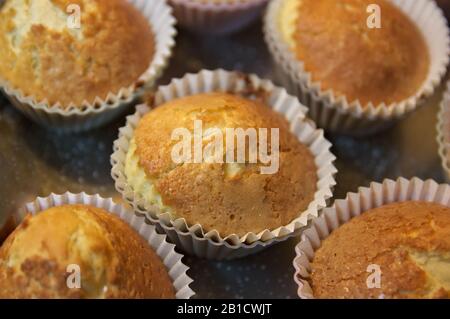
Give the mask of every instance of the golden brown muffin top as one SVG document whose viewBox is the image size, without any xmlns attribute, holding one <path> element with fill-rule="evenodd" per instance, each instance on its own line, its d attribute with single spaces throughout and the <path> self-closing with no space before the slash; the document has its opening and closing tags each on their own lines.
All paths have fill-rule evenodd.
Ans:
<svg viewBox="0 0 450 319">
<path fill-rule="evenodd" d="M 67 205 L 51 208 L 34 216 L 28 216 L 8 238 L 0 249 L 0 298 L 174 298 L 175 294 L 173 285 L 164 265 L 145 240 L 129 226 L 117 217 L 101 209 L 85 205 Z M 69 289 L 66 281 L 69 275 L 67 267 L 73 264 L 79 265 L 81 272 L 81 289 Z"/>
<path fill-rule="evenodd" d="M 174 100 L 158 107 L 144 116 L 135 131 L 135 138 L 140 166 L 145 170 L 146 176 L 152 180 L 161 196 L 163 204 L 172 208 L 176 216 L 185 218 L 189 226 L 199 222 L 206 231 L 216 229 L 223 237 L 233 234 L 242 236 L 250 232 L 258 233 L 267 229 L 272 230 L 288 224 L 305 210 L 314 197 L 317 181 L 316 167 L 313 156 L 305 145 L 301 144 L 295 136 L 290 132 L 287 120 L 279 114 L 259 101 L 247 99 L 236 95 L 221 93 L 211 93 L 191 96 Z M 171 157 L 171 150 L 178 141 L 171 140 L 172 131 L 176 128 L 186 128 L 193 132 L 194 120 L 201 120 L 203 124 L 203 132 L 209 128 L 218 128 L 223 131 L 227 128 L 268 128 L 268 150 L 271 150 L 271 128 L 279 128 L 279 168 L 276 174 L 260 174 L 261 162 L 239 164 L 221 163 L 187 163 L 180 165 L 175 164 Z M 224 134 L 224 149 L 226 150 L 225 132 Z M 210 141 L 203 139 L 203 145 Z"/>
<path fill-rule="evenodd" d="M 323 241 L 321 247 L 316 251 L 312 266 L 312 274 L 311 281 L 315 297 L 324 298 L 450 298 L 450 208 L 431 203 L 419 202 L 403 202 L 391 204 L 370 210 L 342 225 Z M 381 288 L 368 289 L 366 282 L 370 274 L 367 270 L 368 265 L 379 265 L 381 272 Z"/>
<path fill-rule="evenodd" d="M 126 88 L 134 84 L 150 65 L 154 50 L 154 41 L 152 31 L 145 17 L 127 1 L 119 0 L 41 0 L 37 1 L 21 0 L 7 0 L 0 11 L 0 77 L 8 81 L 13 88 L 19 88 L 26 96 L 34 96 L 37 101 L 47 100 L 50 105 L 60 102 L 63 107 L 68 107 L 71 102 L 80 107 L 85 100 L 93 104 L 96 97 L 105 99 L 110 92 L 117 94 L 121 88 Z M 70 28 L 68 22 L 70 13 L 65 12 L 69 5 L 79 5 L 81 12 L 81 29 Z"/>
<path fill-rule="evenodd" d="M 427 77 L 430 61 L 428 49 L 422 34 L 411 20 L 392 4 L 384 0 L 348 0 L 332 1 L 298 0 L 298 8 L 297 27 L 295 35 L 295 50 L 298 59 L 304 62 L 305 70 L 311 74 L 313 81 L 321 81 L 323 91 L 331 89 L 339 96 L 344 95 L 350 103 L 358 99 L 364 107 L 371 101 L 376 107 L 381 103 L 390 104 L 404 100 L 416 94 Z M 370 29 L 367 25 L 367 20 L 370 14 L 366 12 L 368 6 L 375 3 L 381 7 L 381 29 Z"/>
</svg>

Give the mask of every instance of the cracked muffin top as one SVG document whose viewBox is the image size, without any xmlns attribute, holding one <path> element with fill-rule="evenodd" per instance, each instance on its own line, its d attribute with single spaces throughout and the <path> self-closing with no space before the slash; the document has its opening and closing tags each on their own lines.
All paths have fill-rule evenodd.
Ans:
<svg viewBox="0 0 450 319">
<path fill-rule="evenodd" d="M 109 93 L 118 94 L 121 88 L 131 87 L 150 65 L 154 51 L 154 40 L 151 28 L 145 17 L 127 1 L 121 0 L 6 0 L 0 10 L 0 77 L 7 81 L 10 87 L 21 90 L 24 95 L 34 97 L 35 102 L 46 101 L 51 105 L 58 103 L 64 108 L 71 106 L 79 107 L 86 101 L 93 105 L 96 97 L 106 99 Z M 76 28 L 76 13 L 73 9 L 76 4 L 80 9 L 80 28 Z"/>
<path fill-rule="evenodd" d="M 116 216 L 102 209 L 86 205 L 67 205 L 51 208 L 34 216 L 28 216 L 8 238 L 0 249 L 0 298 L 175 298 L 175 291 L 165 266 L 146 241 L 127 224 Z M 67 280 L 73 270 L 68 265 L 78 265 L 80 271 L 81 289 L 68 289 Z"/>
<path fill-rule="evenodd" d="M 329 1 L 305 0 L 285 0 L 279 15 L 279 26 L 284 39 L 295 53 L 298 60 L 303 61 L 305 70 L 310 73 L 314 82 L 320 82 L 322 91 L 333 90 L 336 96 L 345 96 L 350 104 L 358 99 L 363 107 L 370 103 L 376 106 L 382 103 L 388 105 L 402 101 L 415 95 L 421 88 L 427 76 L 430 63 L 429 51 L 423 35 L 413 21 L 394 5 L 384 0 L 351 0 Z M 367 22 L 371 14 L 366 11 L 370 4 L 379 4 L 381 28 L 369 28 Z"/>
<path fill-rule="evenodd" d="M 252 100 L 237 95 L 222 93 L 210 93 L 190 96 L 170 101 L 147 113 L 139 122 L 130 143 L 125 163 L 125 175 L 134 192 L 141 196 L 164 212 L 170 213 L 173 218 L 185 218 L 188 225 L 200 224 L 205 231 L 217 230 L 223 238 L 234 233 L 241 237 L 250 232 L 257 234 L 265 229 L 274 230 L 291 222 L 307 209 L 314 198 L 318 179 L 315 158 L 306 145 L 302 144 L 290 131 L 289 122 L 282 116 L 259 100 Z M 235 137 L 228 138 L 227 129 L 241 129 L 246 130 L 250 128 L 259 129 L 267 129 L 267 142 L 262 142 L 260 131 L 255 130 L 258 151 L 262 151 L 261 145 L 266 145 L 268 153 L 274 154 L 272 163 L 263 163 L 258 155 L 256 161 L 250 161 L 250 156 L 245 156 L 245 161 L 238 161 L 236 157 L 239 143 Z M 173 137 L 174 129 L 185 128 L 191 136 L 187 137 L 190 146 L 194 138 L 199 138 L 204 157 L 195 163 L 195 149 L 191 154 L 191 161 L 180 163 L 175 162 L 172 156 L 174 148 L 182 139 Z M 272 151 L 272 129 L 279 129 L 279 150 Z M 226 161 L 227 148 L 232 146 L 226 139 L 236 141 L 231 151 L 235 154 L 234 161 Z M 218 140 L 223 142 L 223 148 L 217 152 L 215 148 L 207 148 Z M 195 121 L 201 121 L 203 134 L 197 134 L 194 125 Z M 248 140 L 245 144 L 245 155 L 251 153 Z M 275 152 L 279 154 L 278 167 L 271 164 L 275 162 Z M 262 173 L 262 167 L 268 168 L 273 167 L 272 171 Z M 216 139 L 217 129 L 221 136 Z"/>
<path fill-rule="evenodd" d="M 450 208 L 436 204 L 423 202 L 403 202 L 391 204 L 370 210 L 342 225 L 323 241 L 321 247 L 316 251 L 312 264 L 312 273 L 311 280 L 314 296 L 320 298 L 450 298 Z M 379 266 L 380 282 L 379 288 L 367 284 L 367 280 L 371 281 L 370 275 L 375 273 L 374 269 L 367 268 L 371 265 Z"/>
</svg>

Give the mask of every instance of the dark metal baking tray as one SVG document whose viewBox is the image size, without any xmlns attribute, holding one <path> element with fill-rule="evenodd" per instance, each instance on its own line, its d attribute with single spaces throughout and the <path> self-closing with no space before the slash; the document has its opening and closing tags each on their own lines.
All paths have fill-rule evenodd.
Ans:
<svg viewBox="0 0 450 319">
<path fill-rule="evenodd" d="M 115 191 L 110 172 L 110 154 L 119 129 L 125 122 L 125 116 L 103 128 L 80 134 L 63 134 L 45 129 L 30 121 L 10 106 L 6 99 L 0 95 L 0 230 L 11 212 L 37 196 L 45 196 L 52 192 L 61 193 L 66 191 L 96 193 L 106 196 L 121 197 Z M 442 94 L 442 87 L 422 108 L 390 129 L 373 137 L 355 138 L 333 135 L 326 135 L 334 145 L 332 151 L 338 158 L 336 164 L 339 171 L 337 177 L 336 198 L 344 197 L 348 191 L 354 191 L 360 186 L 366 186 L 372 181 L 381 181 L 385 178 L 409 177 L 432 178 L 439 182 L 445 181 L 437 151 L 436 132 L 436 120 L 438 107 Z M 294 247 L 299 238 L 294 238 L 285 242 L 269 248 L 261 253 L 243 259 L 226 262 L 211 262 L 186 256 L 185 261 L 191 268 L 188 273 L 194 280 L 193 288 L 199 298 L 296 298 L 296 286 L 293 280 L 293 267 Z M 188 72 L 196 72 L 204 68 L 211 69 L 219 68 L 254 73 L 279 83 L 277 73 L 264 42 L 260 22 L 240 33 L 225 37 L 203 37 L 181 32 L 177 38 L 177 46 L 169 67 L 160 83 L 165 85 L 172 78 L 181 76 Z"/>
</svg>

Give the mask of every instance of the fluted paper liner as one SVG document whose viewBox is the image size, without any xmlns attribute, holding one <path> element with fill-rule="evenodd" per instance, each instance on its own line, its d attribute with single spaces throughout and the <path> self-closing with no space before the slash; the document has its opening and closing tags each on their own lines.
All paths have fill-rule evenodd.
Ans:
<svg viewBox="0 0 450 319">
<path fill-rule="evenodd" d="M 85 101 L 82 106 L 71 104 L 63 108 L 60 102 L 49 105 L 47 100 L 38 101 L 32 96 L 26 96 L 20 89 L 9 86 L 7 81 L 0 79 L 0 86 L 6 94 L 14 106 L 31 119 L 43 125 L 57 128 L 63 131 L 84 131 L 104 124 L 123 112 L 128 106 L 140 96 L 145 88 L 151 87 L 166 67 L 171 56 L 175 41 L 176 30 L 174 26 L 176 22 L 172 14 L 172 8 L 168 6 L 165 0 L 128 0 L 147 18 L 155 38 L 155 52 L 149 67 L 136 81 L 129 86 L 121 89 L 117 92 L 110 92 L 105 99 L 98 97 L 93 101 Z"/>
<path fill-rule="evenodd" d="M 447 179 L 450 181 L 450 80 L 447 84 L 447 89 L 444 94 L 443 101 L 441 102 L 440 109 L 438 116 L 437 133 L 437 139 L 439 147 L 439 153 L 444 171 L 445 171 Z"/>
<path fill-rule="evenodd" d="M 441 10 L 433 0 L 391 0 L 394 4 L 414 22 L 422 32 L 430 53 L 430 68 L 426 79 L 422 86 L 415 95 L 398 103 L 373 105 L 372 103 L 363 106 L 359 101 L 348 101 L 345 96 L 338 95 L 332 90 L 323 91 L 320 82 L 313 82 L 311 74 L 304 69 L 303 63 L 296 58 L 294 53 L 285 42 L 278 27 L 278 16 L 284 0 L 273 0 L 269 6 L 265 19 L 264 27 L 265 39 L 284 83 L 288 90 L 298 96 L 303 104 L 309 107 L 309 116 L 315 121 L 319 127 L 332 131 L 354 135 L 365 135 L 377 132 L 409 114 L 422 104 L 425 99 L 433 94 L 441 81 L 449 61 L 450 47 L 450 38 L 446 20 Z"/>
<path fill-rule="evenodd" d="M 229 1 L 225 0 L 221 1 L 213 0 L 196 1 L 184 0 L 169 0 L 169 4 L 174 8 L 174 15 L 180 25 L 190 30 L 201 33 L 220 34 L 224 34 L 238 31 L 252 22 L 261 14 L 268 0 L 259 0 Z"/>
<path fill-rule="evenodd" d="M 335 184 L 334 176 L 337 171 L 333 164 L 335 157 L 330 151 L 331 143 L 325 139 L 323 131 L 316 129 L 315 124 L 305 117 L 305 109 L 296 98 L 288 95 L 284 89 L 275 87 L 270 81 L 260 79 L 256 76 L 221 70 L 210 71 L 204 70 L 197 74 L 188 74 L 180 79 L 174 79 L 169 85 L 159 87 L 154 97 L 155 106 L 174 99 L 195 94 L 216 91 L 229 92 L 251 96 L 253 92 L 264 92 L 266 97 L 266 104 L 284 115 L 291 125 L 291 130 L 303 144 L 307 146 L 315 158 L 318 179 L 316 195 L 305 212 L 300 212 L 297 218 L 287 225 L 271 230 L 266 229 L 257 234 L 249 233 L 241 237 L 235 234 L 225 237 L 221 237 L 217 230 L 205 231 L 200 224 L 188 225 L 183 217 L 172 220 L 170 213 L 161 213 L 158 208 L 148 203 L 128 185 L 124 171 L 125 158 L 128 151 L 129 142 L 140 119 L 150 110 L 149 106 L 139 105 L 135 114 L 127 118 L 126 126 L 120 129 L 119 137 L 114 144 L 114 152 L 111 158 L 112 166 L 112 176 L 115 181 L 116 188 L 122 195 L 135 209 L 137 213 L 144 214 L 155 223 L 160 225 L 177 246 L 190 254 L 210 259 L 229 259 L 244 256 L 258 251 L 276 242 L 282 241 L 297 234 L 300 229 L 305 226 L 310 218 L 317 217 L 320 209 L 326 206 L 327 200 L 332 197 L 332 189 Z"/>
<path fill-rule="evenodd" d="M 301 299 L 309 299 L 314 298 L 312 289 L 308 280 L 312 271 L 311 266 L 315 252 L 321 245 L 321 241 L 328 237 L 333 231 L 353 218 L 371 209 L 395 202 L 416 201 L 424 201 L 439 204 L 450 207 L 450 185 L 444 184 L 439 184 L 432 180 L 424 181 L 418 178 L 413 178 L 410 180 L 403 178 L 395 180 L 385 179 L 382 184 L 378 183 L 371 183 L 369 187 L 360 187 L 358 193 L 348 193 L 344 200 L 336 200 L 332 207 L 324 209 L 320 217 L 313 220 L 310 226 L 303 231 L 300 242 L 296 246 L 296 257 L 293 262 L 295 270 L 294 280 L 298 285 L 298 294 Z"/>
<path fill-rule="evenodd" d="M 47 197 L 37 197 L 34 201 L 29 203 L 22 209 L 15 213 L 14 217 L 14 221 L 17 225 L 24 219 L 27 214 L 35 215 L 49 208 L 69 204 L 81 204 L 94 206 L 105 210 L 117 216 L 129 225 L 145 239 L 161 259 L 166 267 L 175 287 L 177 299 L 189 299 L 195 294 L 189 286 L 193 281 L 186 273 L 189 268 L 183 264 L 182 259 L 183 256 L 175 251 L 175 246 L 166 241 L 166 236 L 156 233 L 155 226 L 147 224 L 145 218 L 134 214 L 123 206 L 115 203 L 111 198 L 103 198 L 98 195 L 89 195 L 85 193 L 75 194 L 68 192 L 60 195 L 52 194 Z"/>
</svg>

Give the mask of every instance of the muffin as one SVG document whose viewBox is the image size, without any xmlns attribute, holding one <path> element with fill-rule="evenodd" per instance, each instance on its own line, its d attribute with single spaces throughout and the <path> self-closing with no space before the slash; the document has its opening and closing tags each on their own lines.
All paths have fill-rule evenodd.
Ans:
<svg viewBox="0 0 450 319">
<path fill-rule="evenodd" d="M 427 76 L 430 63 L 428 48 L 420 31 L 414 23 L 394 5 L 384 0 L 376 0 L 382 12 L 381 29 L 367 27 L 368 14 L 366 8 L 375 2 L 368 0 L 320 1 L 310 0 L 288 0 L 280 14 L 280 25 L 285 40 L 295 53 L 296 58 L 303 62 L 305 70 L 311 74 L 312 81 L 321 83 L 322 91 L 333 90 L 337 96 L 345 95 L 349 103 L 358 100 L 365 108 L 369 102 L 375 105 L 396 103 L 413 96 L 421 87 Z"/>
<path fill-rule="evenodd" d="M 416 109 L 424 99 L 432 94 L 442 79 L 449 61 L 450 43 L 447 24 L 441 11 L 433 1 L 425 0 L 414 1 L 412 6 L 402 2 L 359 0 L 327 1 L 301 0 L 274 0 L 269 9 L 265 21 L 265 38 L 281 72 L 285 85 L 299 96 L 304 104 L 310 106 L 310 115 L 320 126 L 332 131 L 356 135 L 370 134 L 387 127 L 395 121 Z M 369 7 L 375 3 L 381 9 L 380 28 L 376 26 L 373 12 Z"/>
<path fill-rule="evenodd" d="M 179 24 L 184 28 L 198 33 L 209 34 L 228 34 L 239 31 L 253 22 L 259 17 L 267 4 L 268 0 L 169 0 L 170 5 L 173 7 L 175 16 Z"/>
<path fill-rule="evenodd" d="M 298 99 L 288 94 L 285 89 L 255 75 L 220 70 L 205 70 L 173 80 L 167 85 L 161 86 L 147 98 L 145 104 L 138 105 L 134 114 L 128 117 L 125 126 L 120 129 L 111 158 L 111 173 L 117 190 L 134 209 L 137 216 L 144 216 L 163 230 L 176 246 L 189 254 L 202 258 L 217 260 L 229 260 L 250 255 L 297 235 L 310 219 L 317 216 L 332 195 L 337 170 L 333 164 L 335 157 L 330 151 L 331 144 L 324 136 L 324 132 L 305 116 L 307 108 L 299 103 Z M 227 143 L 226 125 L 230 129 L 229 140 L 237 143 Z M 239 140 L 243 143 L 245 135 L 246 147 L 237 147 Z M 232 132 L 239 135 L 238 141 L 231 136 Z M 301 209 L 303 205 L 308 206 L 304 210 L 293 212 L 296 208 Z M 228 149 L 227 156 L 223 159 L 223 149 Z M 289 222 L 271 230 L 285 220 Z M 250 126 L 261 126 L 266 126 L 259 130 Z M 191 130 L 194 124 L 194 136 Z M 251 139 L 257 142 L 247 143 Z"/>
<path fill-rule="evenodd" d="M 322 298 L 450 298 L 450 208 L 438 204 L 422 202 L 404 202 L 387 205 L 370 210 L 342 225 L 323 241 L 321 247 L 316 251 L 312 264 L 311 283 L 315 297 Z M 381 283 L 380 288 L 369 289 L 366 282 L 369 275 L 366 268 L 370 265 L 379 265 L 381 272 Z"/>
<path fill-rule="evenodd" d="M 216 230 L 223 237 L 235 234 L 241 237 L 249 233 L 259 233 L 267 229 L 272 230 L 288 224 L 306 210 L 314 198 L 317 187 L 318 178 L 315 160 L 308 147 L 299 142 L 296 136 L 291 133 L 286 119 L 259 101 L 232 94 L 213 92 L 189 96 L 169 101 L 146 114 L 139 122 L 131 139 L 125 162 L 124 172 L 128 183 L 132 189 L 148 202 L 157 207 L 160 213 L 169 213 L 173 219 L 183 218 L 188 225 L 200 224 L 205 232 Z M 263 174 L 261 168 L 268 165 L 261 162 L 261 157 L 255 162 L 250 162 L 250 143 L 245 143 L 245 162 L 227 161 L 226 154 L 228 145 L 226 129 L 235 129 L 264 128 L 268 129 L 267 148 L 270 152 L 275 141 L 271 128 L 279 128 L 279 150 L 275 155 L 279 155 L 278 169 L 272 173 Z M 175 163 L 172 156 L 175 145 L 180 141 L 173 138 L 173 131 L 178 128 L 186 128 L 192 135 L 189 144 L 195 139 L 196 133 L 194 125 L 195 121 L 202 121 L 203 132 L 216 128 L 223 133 L 220 138 L 224 147 L 216 153 L 207 153 L 207 148 L 213 137 L 206 132 L 200 136 L 205 159 L 214 157 L 217 161 L 208 161 Z M 234 143 L 233 153 L 237 154 L 239 142 Z M 256 140 L 261 141 L 259 132 Z M 261 149 L 260 141 L 257 149 Z"/>
<path fill-rule="evenodd" d="M 154 36 L 147 20 L 129 1 L 117 0 L 82 0 L 75 2 L 80 6 L 81 18 L 81 28 L 77 29 L 68 27 L 66 8 L 74 1 L 39 1 L 7 0 L 0 11 L 0 75 L 12 86 L 18 88 L 27 96 L 32 96 L 38 101 L 47 100 L 49 104 L 60 103 L 63 108 L 73 105 L 82 106 L 84 102 L 94 103 L 96 97 L 105 100 L 110 92 L 117 94 L 121 88 L 133 85 L 150 65 L 154 52 Z"/>
<path fill-rule="evenodd" d="M 0 298 L 175 298 L 175 291 L 172 282 L 162 262 L 146 241 L 142 238 L 123 221 L 109 212 L 93 206 L 76 204 L 53 207 L 32 216 L 28 216 L 8 238 L 0 249 Z M 81 288 L 77 289 L 69 288 L 67 283 L 71 274 L 68 265 L 78 265 L 80 270 Z"/>
<path fill-rule="evenodd" d="M 348 193 L 345 199 L 335 201 L 333 205 L 322 210 L 321 216 L 313 220 L 310 226 L 303 231 L 300 242 L 296 246 L 296 257 L 293 263 L 296 270 L 294 278 L 298 286 L 298 294 L 300 298 L 371 299 L 450 298 L 450 185 L 437 183 L 432 180 L 409 179 L 400 178 L 395 181 L 387 179 L 380 183 L 371 183 L 369 187 L 360 187 L 357 193 Z"/>
<path fill-rule="evenodd" d="M 6 0 L 0 9 L 0 87 L 4 90 L 14 106 L 35 121 L 46 126 L 67 131 L 83 131 L 103 124 L 123 112 L 134 100 L 142 95 L 143 88 L 151 86 L 166 66 L 174 45 L 175 21 L 171 14 L 171 9 L 164 0 L 145 1 L 129 0 L 86 0 L 68 1 L 45 0 L 41 1 Z"/>
</svg>

